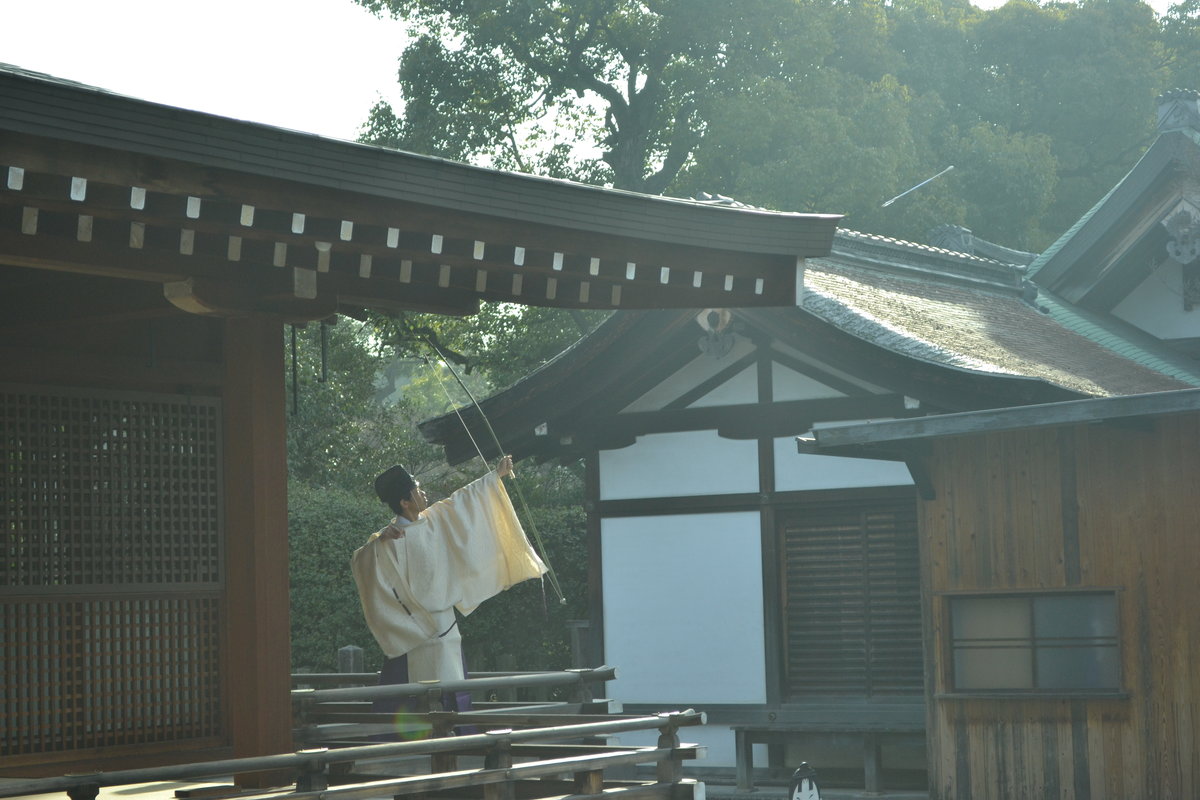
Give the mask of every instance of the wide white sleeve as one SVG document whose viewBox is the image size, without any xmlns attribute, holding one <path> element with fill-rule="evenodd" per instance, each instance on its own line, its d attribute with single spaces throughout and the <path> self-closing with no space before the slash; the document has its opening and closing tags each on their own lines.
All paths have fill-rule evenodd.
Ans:
<svg viewBox="0 0 1200 800">
<path fill-rule="evenodd" d="M 403 538 L 409 586 L 415 598 L 428 609 L 455 608 L 467 615 L 483 601 L 519 582 L 541 576 L 547 569 L 529 543 L 501 479 L 493 471 L 426 509 L 418 522 L 407 527 Z"/>
</svg>

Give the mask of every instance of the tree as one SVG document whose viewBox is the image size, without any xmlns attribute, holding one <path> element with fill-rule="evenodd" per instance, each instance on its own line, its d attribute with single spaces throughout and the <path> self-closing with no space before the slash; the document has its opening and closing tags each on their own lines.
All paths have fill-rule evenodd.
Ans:
<svg viewBox="0 0 1200 800">
<path fill-rule="evenodd" d="M 654 194 L 664 191 L 703 137 L 708 101 L 716 89 L 737 86 L 761 59 L 770 57 L 771 30 L 789 20 L 787 0 L 644 0 L 580 0 L 558 3 L 532 3 L 527 0 L 356 0 L 370 10 L 408 20 L 414 38 L 401 59 L 399 76 L 405 102 L 402 116 L 386 105 L 376 106 L 369 119 L 366 137 L 371 142 L 462 160 L 483 155 L 499 166 L 587 180 Z M 581 145 L 600 149 L 600 163 L 573 154 Z M 540 147 L 540 155 L 532 155 L 526 145 L 531 141 Z"/>
<path fill-rule="evenodd" d="M 1058 184 L 1043 223 L 1053 236 L 1062 232 L 1119 180 L 1153 140 L 1154 98 L 1168 86 L 1167 57 L 1161 38 L 1161 27 L 1147 4 L 1130 0 L 1084 0 L 1079 3 L 1055 3 L 1039 6 L 1025 0 L 1015 0 L 982 16 L 967 30 L 972 53 L 964 101 L 977 117 L 1018 135 L 1047 137 L 1056 163 Z"/>
</svg>

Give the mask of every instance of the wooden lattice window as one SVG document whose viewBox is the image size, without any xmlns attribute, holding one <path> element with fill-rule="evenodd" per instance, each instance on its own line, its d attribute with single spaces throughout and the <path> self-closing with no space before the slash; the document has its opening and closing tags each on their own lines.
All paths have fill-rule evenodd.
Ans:
<svg viewBox="0 0 1200 800">
<path fill-rule="evenodd" d="M 219 671 L 223 566 L 221 519 L 219 403 L 215 399 L 0 386 L 0 523 L 4 531 L 0 569 L 0 620 L 4 632 L 0 657 L 0 725 L 4 755 L 22 755 L 211 738 L 222 735 Z"/>
<path fill-rule="evenodd" d="M 919 572 L 915 500 L 907 496 L 893 499 L 865 498 L 813 503 L 781 517 L 782 584 L 784 588 L 785 694 L 787 701 L 797 702 L 817 696 L 919 696 L 923 693 Z"/>
</svg>

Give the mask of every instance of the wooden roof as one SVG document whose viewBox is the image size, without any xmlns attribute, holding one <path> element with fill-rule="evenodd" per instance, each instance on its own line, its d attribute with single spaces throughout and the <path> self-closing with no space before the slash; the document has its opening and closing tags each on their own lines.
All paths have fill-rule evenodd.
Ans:
<svg viewBox="0 0 1200 800">
<path fill-rule="evenodd" d="M 1172 391 L 1119 397 L 1095 398 L 939 415 L 918 418 L 833 426 L 816 425 L 810 433 L 797 439 L 800 452 L 874 457 L 884 459 L 904 460 L 912 448 L 934 439 L 947 437 L 1119 420 L 1200 411 L 1200 389 L 1183 389 Z"/>
<path fill-rule="evenodd" d="M 472 313 L 482 300 L 597 309 L 787 305 L 795 302 L 796 260 L 827 253 L 839 216 L 769 212 L 651 196 L 499 171 L 158 105 L 0 64 L 0 264 L 78 272 L 162 283 L 175 305 L 196 312 L 278 311 L 296 318 L 316 318 L 341 309 L 366 307 Z"/>
<path fill-rule="evenodd" d="M 1200 185 L 1200 133 L 1192 128 L 1163 132 L 1123 179 L 1103 198 L 1029 266 L 1029 278 L 1039 285 L 1050 289 L 1068 301 L 1093 310 L 1109 311 L 1148 275 L 1150 266 L 1165 260 L 1169 235 L 1161 222 L 1175 211 L 1181 200 L 1195 194 Z"/>
<path fill-rule="evenodd" d="M 761 409 L 674 408 L 668 421 L 661 412 L 621 413 L 630 403 L 699 354 L 695 344 L 703 332 L 693 321 L 699 310 L 617 314 L 560 356 L 504 391 L 481 402 L 506 451 L 518 456 L 549 456 L 579 452 L 593 446 L 618 447 L 651 430 L 712 428 L 731 438 L 795 435 L 817 420 L 904 416 L 910 412 L 886 404 L 904 396 L 919 399 L 924 413 L 1053 402 L 1083 396 L 1108 396 L 1174 390 L 1200 385 L 1200 371 L 1186 370 L 1107 329 L 1107 339 L 1084 335 L 1059 323 L 1042 305 L 1053 298 L 1039 296 L 1017 267 L 961 253 L 849 231 L 840 231 L 829 256 L 806 261 L 798 307 L 735 310 L 734 317 L 744 336 L 778 343 L 892 393 L 887 395 L 838 398 L 823 405 L 779 403 L 768 413 Z M 426 440 L 442 445 L 451 464 L 475 454 L 463 422 L 488 450 L 495 449 L 476 409 L 462 409 L 462 421 L 453 413 L 421 423 Z"/>
</svg>

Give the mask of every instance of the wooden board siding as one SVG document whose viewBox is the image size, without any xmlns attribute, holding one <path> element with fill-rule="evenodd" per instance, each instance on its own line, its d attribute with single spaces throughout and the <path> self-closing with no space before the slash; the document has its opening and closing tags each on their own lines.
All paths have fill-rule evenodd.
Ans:
<svg viewBox="0 0 1200 800">
<path fill-rule="evenodd" d="M 943 439 L 937 442 L 931 463 L 936 498 L 921 504 L 923 587 L 926 603 L 929 710 L 930 785 L 932 798 L 1062 798 L 1066 800 L 1195 797 L 1200 793 L 1200 658 L 1200 633 L 1192 611 L 1200 601 L 1200 506 L 1195 493 L 1200 470 L 1200 414 L 1163 417 L 1129 425 L 1100 424 Z M 1115 698 L 1011 699 L 949 696 L 946 593 L 997 590 L 1051 590 L 1075 587 L 1117 590 L 1123 695 Z"/>
</svg>

